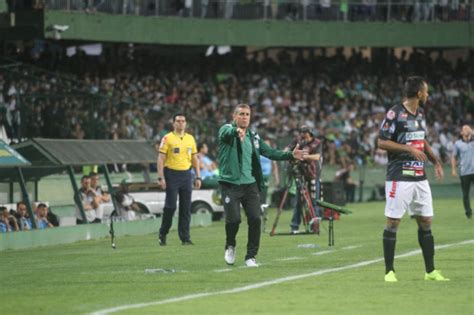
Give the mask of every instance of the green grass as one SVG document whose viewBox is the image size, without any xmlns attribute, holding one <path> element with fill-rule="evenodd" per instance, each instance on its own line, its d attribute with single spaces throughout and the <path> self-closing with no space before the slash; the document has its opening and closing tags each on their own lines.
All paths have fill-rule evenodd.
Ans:
<svg viewBox="0 0 474 315">
<path fill-rule="evenodd" d="M 170 233 L 167 247 L 158 247 L 155 235 L 117 237 L 117 250 L 112 250 L 108 239 L 24 250 L 5 251 L 0 253 L 0 260 L 2 265 L 0 295 L 2 314 L 82 314 L 126 304 L 147 303 L 198 293 L 212 293 L 285 277 L 310 273 L 320 270 L 348 266 L 360 262 L 382 258 L 381 237 L 384 224 L 383 203 L 364 203 L 348 205 L 355 212 L 335 223 L 335 247 L 327 247 L 327 222 L 323 223 L 321 236 L 270 236 L 266 233 L 262 235 L 261 247 L 258 259 L 262 266 L 254 269 L 242 268 L 247 236 L 247 226 L 244 219 L 239 233 L 236 265 L 227 272 L 215 272 L 227 268 L 223 260 L 224 222 L 214 222 L 211 227 L 192 229 L 192 238 L 196 245 L 184 247 L 180 245 L 176 231 Z M 452 281 L 441 283 L 425 282 L 422 254 L 396 259 L 395 265 L 399 283 L 383 283 L 384 266 L 382 261 L 364 266 L 276 284 L 238 293 L 206 296 L 184 301 L 125 310 L 118 314 L 364 314 L 474 314 L 474 243 L 436 250 L 436 265 Z M 437 245 L 456 243 L 474 239 L 473 221 L 465 218 L 460 200 L 443 199 L 435 201 L 435 215 L 433 231 Z M 398 233 L 397 255 L 418 249 L 416 222 L 405 217 Z M 286 211 L 280 221 L 278 230 L 287 232 L 290 213 Z M 145 268 L 176 269 L 175 273 L 144 273 Z M 317 248 L 298 248 L 299 244 L 314 244 Z M 270 212 L 267 231 L 273 221 L 274 210 Z M 300 257 L 294 260 L 281 260 L 289 257 Z M 314 255 L 329 250 L 330 254 Z"/>
</svg>

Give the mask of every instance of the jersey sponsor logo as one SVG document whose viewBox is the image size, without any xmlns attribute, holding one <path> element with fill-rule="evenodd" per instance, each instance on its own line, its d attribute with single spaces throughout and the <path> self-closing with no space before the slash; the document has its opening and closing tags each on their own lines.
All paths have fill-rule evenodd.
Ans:
<svg viewBox="0 0 474 315">
<path fill-rule="evenodd" d="M 407 176 L 415 176 L 415 171 L 413 170 L 402 170 L 402 175 Z"/>
<path fill-rule="evenodd" d="M 415 170 L 415 176 L 423 176 L 424 174 L 424 170 Z"/>
<path fill-rule="evenodd" d="M 415 140 L 413 141 L 412 141 L 405 143 L 409 146 L 415 147 L 417 149 L 421 151 L 424 151 L 424 140 Z"/>
<path fill-rule="evenodd" d="M 420 140 L 424 140 L 425 136 L 425 132 L 423 131 L 416 131 L 414 132 L 407 132 L 406 135 L 406 141 Z"/>
<path fill-rule="evenodd" d="M 173 149 L 173 153 L 175 154 L 179 154 L 180 152 L 180 148 L 178 147 L 174 148 Z"/>
<path fill-rule="evenodd" d="M 424 162 L 420 161 L 406 161 L 403 163 L 403 167 L 406 168 L 415 169 L 419 169 L 424 167 Z"/>
<path fill-rule="evenodd" d="M 405 176 L 409 176 L 413 177 L 422 176 L 424 175 L 424 162 L 418 161 L 407 161 L 403 163 L 402 170 L 402 174 Z"/>
<path fill-rule="evenodd" d="M 384 131 L 386 131 L 390 128 L 390 124 L 388 121 L 387 123 L 385 119 L 382 125 L 382 128 L 380 128 Z"/>
<path fill-rule="evenodd" d="M 387 113 L 386 117 L 390 120 L 392 120 L 396 117 L 396 113 L 392 110 L 389 110 Z"/>
</svg>

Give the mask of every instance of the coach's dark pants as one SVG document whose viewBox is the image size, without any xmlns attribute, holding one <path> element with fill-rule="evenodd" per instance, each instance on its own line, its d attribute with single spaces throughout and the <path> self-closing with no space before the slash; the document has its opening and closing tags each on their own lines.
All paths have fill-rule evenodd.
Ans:
<svg viewBox="0 0 474 315">
<path fill-rule="evenodd" d="M 163 211 L 162 223 L 159 234 L 166 235 L 171 227 L 174 213 L 175 213 L 178 194 L 179 196 L 179 211 L 178 230 L 179 238 L 183 241 L 190 240 L 190 235 L 189 228 L 190 230 L 191 207 L 192 183 L 192 174 L 190 170 L 184 171 L 177 171 L 166 168 L 164 170 L 164 174 L 166 182 L 166 194 L 165 205 Z"/>
<path fill-rule="evenodd" d="M 471 216 L 472 214 L 472 209 L 470 203 L 470 191 L 471 183 L 474 183 L 474 174 L 468 174 L 470 175 L 460 176 L 463 197 L 463 201 L 465 212 L 467 216 Z"/>
<path fill-rule="evenodd" d="M 257 255 L 259 247 L 261 229 L 260 204 L 260 197 L 258 187 L 256 183 L 251 184 L 235 185 L 223 182 L 220 183 L 222 190 L 222 199 L 224 203 L 224 207 L 226 223 L 225 227 L 226 231 L 226 248 L 229 246 L 236 246 L 236 236 L 241 222 L 240 207 L 242 205 L 247 216 L 248 228 L 248 235 L 247 252 L 245 259 L 253 258 Z"/>
</svg>

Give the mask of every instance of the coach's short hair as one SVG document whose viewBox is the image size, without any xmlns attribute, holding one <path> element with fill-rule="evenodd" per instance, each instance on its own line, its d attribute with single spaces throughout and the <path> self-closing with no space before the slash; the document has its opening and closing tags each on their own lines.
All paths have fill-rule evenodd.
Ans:
<svg viewBox="0 0 474 315">
<path fill-rule="evenodd" d="M 246 108 L 250 110 L 251 110 L 250 106 L 248 104 L 244 103 L 240 103 L 235 107 L 234 112 L 234 114 L 237 114 L 241 108 Z"/>
<path fill-rule="evenodd" d="M 406 79 L 404 86 L 404 94 L 407 98 L 411 98 L 416 97 L 419 91 L 421 91 L 426 81 L 423 77 L 419 76 L 411 76 Z"/>
</svg>

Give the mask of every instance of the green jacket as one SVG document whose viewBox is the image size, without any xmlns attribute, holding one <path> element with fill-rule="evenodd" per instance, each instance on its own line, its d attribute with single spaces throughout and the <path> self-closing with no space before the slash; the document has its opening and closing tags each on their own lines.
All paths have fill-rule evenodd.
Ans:
<svg viewBox="0 0 474 315">
<path fill-rule="evenodd" d="M 220 172 L 219 182 L 225 182 L 233 184 L 240 185 L 240 179 L 242 163 L 242 153 L 241 142 L 236 131 L 237 128 L 234 122 L 231 124 L 225 124 L 220 128 L 218 136 L 218 150 L 219 174 Z M 275 150 L 266 144 L 255 131 L 247 129 L 247 137 L 250 133 L 252 148 L 252 174 L 256 180 L 261 192 L 264 188 L 264 184 L 262 171 L 260 161 L 260 154 L 272 160 L 288 160 L 292 159 L 292 151 L 284 152 L 280 150 Z"/>
</svg>

